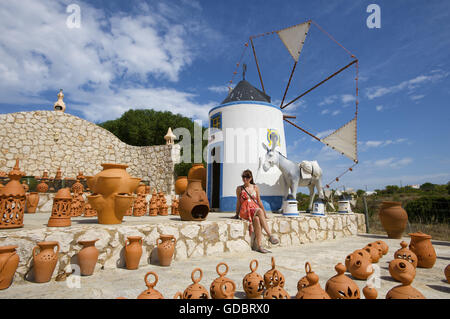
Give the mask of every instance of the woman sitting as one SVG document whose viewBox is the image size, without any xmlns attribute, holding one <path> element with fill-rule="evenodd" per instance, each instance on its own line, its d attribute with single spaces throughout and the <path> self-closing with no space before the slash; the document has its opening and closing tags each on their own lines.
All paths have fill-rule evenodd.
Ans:
<svg viewBox="0 0 450 319">
<path fill-rule="evenodd" d="M 272 236 L 267 224 L 266 219 L 268 218 L 261 201 L 258 187 L 254 183 L 252 173 L 251 171 L 247 169 L 242 174 L 242 178 L 244 183 L 242 186 L 238 186 L 236 190 L 237 201 L 236 206 L 236 214 L 234 218 L 241 218 L 250 221 L 250 234 L 255 233 L 255 240 L 252 245 L 253 250 L 263 253 L 268 253 L 271 252 L 263 248 L 261 244 L 262 236 L 262 228 L 266 232 L 269 237 L 269 241 L 273 244 L 278 244 L 279 242 L 276 238 Z"/>
</svg>

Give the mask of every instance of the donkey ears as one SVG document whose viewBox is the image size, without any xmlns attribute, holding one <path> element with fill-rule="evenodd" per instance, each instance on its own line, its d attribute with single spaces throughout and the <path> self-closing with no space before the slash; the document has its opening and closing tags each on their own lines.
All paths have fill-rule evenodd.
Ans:
<svg viewBox="0 0 450 319">
<path fill-rule="evenodd" d="M 262 141 L 262 145 L 264 149 L 268 152 L 270 151 L 269 147 L 263 142 Z"/>
<path fill-rule="evenodd" d="M 278 142 L 278 135 L 274 134 L 271 134 L 272 148 L 271 150 L 273 151 L 276 147 Z"/>
</svg>

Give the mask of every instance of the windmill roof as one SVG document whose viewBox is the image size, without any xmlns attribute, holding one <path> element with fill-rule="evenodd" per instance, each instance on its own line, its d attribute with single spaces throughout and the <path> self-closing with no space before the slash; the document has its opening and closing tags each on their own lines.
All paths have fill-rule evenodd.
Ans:
<svg viewBox="0 0 450 319">
<path fill-rule="evenodd" d="M 271 103 L 271 97 L 266 94 L 253 86 L 246 80 L 240 81 L 228 95 L 225 100 L 222 101 L 222 105 L 223 104 L 235 101 L 261 101 Z"/>
</svg>

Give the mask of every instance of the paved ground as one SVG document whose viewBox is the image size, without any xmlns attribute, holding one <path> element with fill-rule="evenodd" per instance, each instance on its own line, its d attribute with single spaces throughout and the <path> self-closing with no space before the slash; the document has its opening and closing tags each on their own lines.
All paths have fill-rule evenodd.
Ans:
<svg viewBox="0 0 450 319">
<path fill-rule="evenodd" d="M 245 298 L 242 286 L 242 279 L 249 271 L 248 265 L 251 260 L 256 258 L 259 262 L 258 272 L 262 275 L 270 268 L 271 256 L 275 256 L 277 267 L 286 277 L 286 284 L 285 288 L 291 296 L 295 296 L 297 281 L 305 275 L 304 265 L 306 261 L 310 262 L 313 270 L 320 276 L 320 284 L 324 288 L 327 280 L 335 274 L 334 267 L 338 262 L 344 263 L 345 256 L 354 250 L 363 247 L 368 243 L 377 239 L 383 239 L 389 246 L 389 252 L 379 262 L 381 278 L 381 286 L 378 290 L 378 297 L 383 298 L 390 289 L 399 284 L 391 279 L 388 270 L 388 263 L 392 258 L 394 251 L 400 248 L 400 240 L 388 239 L 384 236 L 374 235 L 358 235 L 358 236 L 329 241 L 310 243 L 293 248 L 273 248 L 271 254 L 262 254 L 254 252 L 243 254 L 225 254 L 221 256 L 194 258 L 183 261 L 173 262 L 170 267 L 162 267 L 151 265 L 133 271 L 124 269 L 108 270 L 101 270 L 89 277 L 72 277 L 81 279 L 81 288 L 67 288 L 68 281 L 39 284 L 28 282 L 14 284 L 9 288 L 0 292 L 0 298 L 115 298 L 121 296 L 129 298 L 136 298 L 146 287 L 144 283 L 144 277 L 147 271 L 155 271 L 159 276 L 159 281 L 155 288 L 161 292 L 166 298 L 172 298 L 177 291 L 182 291 L 191 283 L 190 274 L 195 267 L 201 267 L 205 273 L 201 282 L 208 290 L 211 283 L 217 276 L 215 270 L 217 263 L 224 261 L 231 267 L 227 276 L 235 281 L 237 286 L 236 298 Z M 445 281 L 444 269 L 450 262 L 450 242 L 444 242 L 432 241 L 438 256 L 436 263 L 432 269 L 426 269 L 418 268 L 413 286 L 420 291 L 427 298 L 450 299 L 450 285 Z M 355 280 L 361 290 L 365 285 L 365 281 Z M 408 243 L 410 238 L 404 238 Z"/>
</svg>

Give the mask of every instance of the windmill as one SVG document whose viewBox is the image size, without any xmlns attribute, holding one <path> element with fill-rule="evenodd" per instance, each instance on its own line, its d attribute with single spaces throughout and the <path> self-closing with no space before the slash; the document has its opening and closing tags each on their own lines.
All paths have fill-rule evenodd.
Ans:
<svg viewBox="0 0 450 319">
<path fill-rule="evenodd" d="M 266 93 L 260 65 L 253 40 L 257 38 L 266 37 L 276 34 L 282 42 L 289 53 L 293 60 L 293 64 L 281 102 L 279 106 L 281 110 L 285 109 L 342 72 L 349 69 L 354 66 L 355 70 L 355 109 L 354 116 L 350 119 L 342 126 L 325 137 L 321 138 L 292 121 L 297 117 L 290 115 L 283 115 L 283 120 L 311 137 L 343 155 L 353 161 L 353 165 L 343 172 L 333 180 L 326 184 L 326 188 L 330 188 L 331 184 L 338 181 L 346 173 L 352 171 L 354 167 L 358 164 L 357 143 L 358 99 L 358 76 L 359 68 L 358 59 L 313 20 L 308 21 L 279 30 L 264 33 L 256 35 L 250 36 L 248 42 L 244 43 L 244 48 L 239 61 L 236 65 L 236 69 L 233 74 L 232 78 L 229 82 L 229 88 L 230 88 L 239 67 L 246 51 L 250 45 L 253 55 L 261 86 L 263 92 Z M 317 83 L 294 98 L 288 101 L 286 98 L 291 85 L 291 81 L 295 72 L 300 59 L 300 55 L 305 43 L 305 41 L 311 26 L 316 27 L 331 40 L 342 48 L 349 56 L 351 61 L 336 70 Z"/>
</svg>

